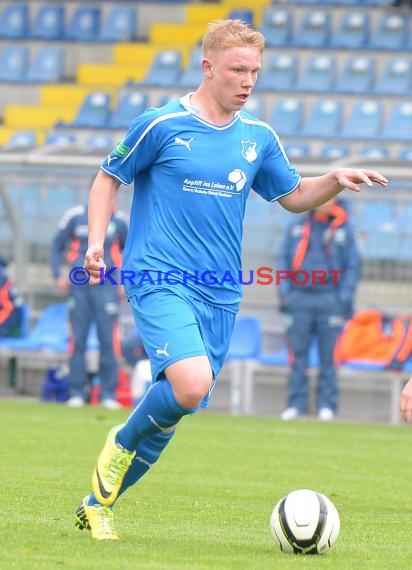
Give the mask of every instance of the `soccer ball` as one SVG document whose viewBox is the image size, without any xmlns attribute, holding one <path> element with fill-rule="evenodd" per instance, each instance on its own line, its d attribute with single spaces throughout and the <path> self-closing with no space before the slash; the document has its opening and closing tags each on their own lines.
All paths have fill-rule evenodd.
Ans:
<svg viewBox="0 0 412 570">
<path fill-rule="evenodd" d="M 276 544 L 283 552 L 299 554 L 324 554 L 336 542 L 340 529 L 340 519 L 336 508 L 329 498 L 318 492 L 306 489 L 299 489 L 291 492 L 277 502 L 273 510 L 270 519 L 270 528 Z"/>
<path fill-rule="evenodd" d="M 237 191 L 241 191 L 244 187 L 246 183 L 247 178 L 245 173 L 241 170 L 239 169 L 235 169 L 230 172 L 228 176 L 228 180 L 232 183 L 234 183 Z"/>
</svg>

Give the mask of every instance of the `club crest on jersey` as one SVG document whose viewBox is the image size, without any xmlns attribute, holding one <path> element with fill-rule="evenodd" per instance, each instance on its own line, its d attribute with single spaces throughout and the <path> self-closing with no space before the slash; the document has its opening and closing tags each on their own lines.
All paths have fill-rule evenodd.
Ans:
<svg viewBox="0 0 412 570">
<path fill-rule="evenodd" d="M 257 143 L 256 142 L 246 141 L 241 141 L 242 149 L 242 156 L 250 163 L 251 163 L 256 160 L 257 156 L 256 147 Z"/>
</svg>

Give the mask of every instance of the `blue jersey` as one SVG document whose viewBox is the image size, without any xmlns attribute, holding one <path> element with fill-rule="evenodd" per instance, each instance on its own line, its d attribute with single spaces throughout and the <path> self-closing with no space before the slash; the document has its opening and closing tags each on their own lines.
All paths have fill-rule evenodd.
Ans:
<svg viewBox="0 0 412 570">
<path fill-rule="evenodd" d="M 231 122 L 222 126 L 213 125 L 202 119 L 189 102 L 189 95 L 159 108 L 151 108 L 135 119 L 125 137 L 102 163 L 102 170 L 126 185 L 135 184 L 128 236 L 124 252 L 124 285 L 129 296 L 157 287 L 173 287 L 178 294 L 191 296 L 211 304 L 235 311 L 239 308 L 241 297 L 240 285 L 242 229 L 246 200 L 251 189 L 270 202 L 291 192 L 298 186 L 300 178 L 289 162 L 275 132 L 266 124 L 243 111 L 237 112 Z"/>
</svg>

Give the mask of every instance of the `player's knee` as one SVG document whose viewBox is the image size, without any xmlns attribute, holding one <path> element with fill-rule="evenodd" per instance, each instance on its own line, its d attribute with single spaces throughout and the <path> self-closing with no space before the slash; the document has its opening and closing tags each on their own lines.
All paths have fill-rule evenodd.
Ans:
<svg viewBox="0 0 412 570">
<path fill-rule="evenodd" d="M 207 394 L 212 384 L 212 374 L 205 372 L 206 373 L 188 374 L 180 379 L 180 381 L 173 387 L 177 401 L 185 408 L 191 409 L 197 407 Z"/>
</svg>

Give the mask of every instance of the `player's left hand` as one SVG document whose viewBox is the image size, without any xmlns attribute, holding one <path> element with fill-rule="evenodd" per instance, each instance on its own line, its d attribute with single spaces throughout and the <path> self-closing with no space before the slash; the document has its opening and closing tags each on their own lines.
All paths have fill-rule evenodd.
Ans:
<svg viewBox="0 0 412 570">
<path fill-rule="evenodd" d="M 342 186 L 357 192 L 360 192 L 360 184 L 364 183 L 369 187 L 373 186 L 373 183 L 377 183 L 383 186 L 387 186 L 388 180 L 377 171 L 365 169 L 360 169 L 343 168 L 335 170 L 335 175 L 338 183 Z"/>
</svg>

